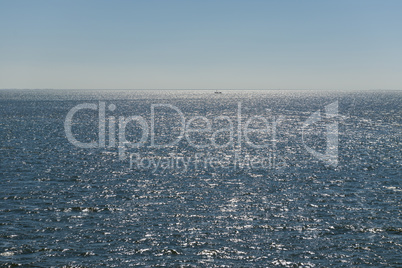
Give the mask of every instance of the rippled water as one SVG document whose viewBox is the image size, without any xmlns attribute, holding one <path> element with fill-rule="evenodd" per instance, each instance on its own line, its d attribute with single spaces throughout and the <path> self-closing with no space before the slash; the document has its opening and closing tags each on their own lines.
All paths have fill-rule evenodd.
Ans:
<svg viewBox="0 0 402 268">
<path fill-rule="evenodd" d="M 161 266 L 165 265 L 227 267 L 281 266 L 285 267 L 362 266 L 402 266 L 401 175 L 402 92 L 231 91 L 215 94 L 210 91 L 128 91 L 121 90 L 83 91 L 20 91 L 2 90 L 0 94 L 0 264 L 30 266 Z M 151 135 L 140 148 L 126 148 L 126 156 L 137 153 L 144 161 L 130 163 L 130 158 L 120 159 L 117 146 L 108 147 L 110 132 L 106 124 L 106 148 L 76 148 L 67 140 L 64 125 L 67 113 L 77 104 L 88 103 L 115 105 L 115 111 L 106 110 L 106 119 L 141 115 L 150 126 L 151 104 L 167 104 L 179 108 L 187 121 L 193 116 L 203 116 L 209 119 L 225 115 L 233 121 L 234 145 L 223 148 L 193 148 L 184 137 L 178 144 L 165 148 L 150 148 Z M 303 123 L 318 109 L 325 118 L 325 106 L 338 101 L 339 114 L 335 119 L 338 125 L 339 161 L 335 168 L 307 152 L 305 146 L 324 153 L 326 144 L 325 121 L 310 127 L 302 140 Z M 176 112 L 166 106 L 155 113 L 155 142 L 162 144 L 180 136 L 180 126 Z M 270 123 L 277 121 L 275 136 L 270 133 L 252 133 L 248 136 L 254 144 L 269 144 L 269 148 L 253 148 L 247 145 L 243 134 L 239 147 L 237 123 L 240 106 L 242 125 L 253 116 L 262 116 Z M 76 113 L 72 130 L 78 141 L 87 142 L 98 140 L 98 111 L 87 110 Z M 138 141 L 142 133 L 138 124 L 128 124 L 126 131 L 127 141 Z M 250 167 L 247 157 L 266 158 L 270 165 Z M 229 141 L 229 131 L 216 134 L 216 142 L 222 145 Z M 210 143 L 211 134 L 191 137 L 198 144 Z M 213 131 L 228 126 L 228 119 L 211 124 Z M 190 159 L 187 169 L 171 159 Z M 158 160 L 166 162 L 159 168 L 152 168 Z M 201 121 L 194 121 L 194 126 L 203 127 Z M 230 164 L 224 167 L 219 165 L 223 160 Z M 241 161 L 233 164 L 237 154 Z M 215 159 L 212 165 L 204 159 Z M 116 141 L 119 130 L 116 122 Z M 194 161 L 197 153 L 201 160 Z"/>
</svg>

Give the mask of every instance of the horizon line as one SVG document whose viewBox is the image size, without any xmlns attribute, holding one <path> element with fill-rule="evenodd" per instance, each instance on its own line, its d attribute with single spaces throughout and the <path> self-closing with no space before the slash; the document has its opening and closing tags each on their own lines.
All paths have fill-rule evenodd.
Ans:
<svg viewBox="0 0 402 268">
<path fill-rule="evenodd" d="M 326 90 L 333 91 L 344 91 L 342 90 L 349 91 L 368 91 L 379 90 L 398 91 L 402 89 L 377 88 L 355 89 L 351 88 L 347 89 L 343 88 L 340 89 L 332 88 L 278 88 L 0 88 L 0 90 L 309 90 L 322 91 Z"/>
</svg>

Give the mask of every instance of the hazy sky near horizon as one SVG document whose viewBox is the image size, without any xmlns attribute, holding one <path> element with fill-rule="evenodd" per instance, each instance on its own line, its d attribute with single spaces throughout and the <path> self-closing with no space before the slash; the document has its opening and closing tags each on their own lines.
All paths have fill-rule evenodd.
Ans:
<svg viewBox="0 0 402 268">
<path fill-rule="evenodd" d="M 36 0 L 0 0 L 0 88 L 115 89 L 277 89 L 402 89 L 402 0 L 352 0 L 322 1 L 316 0 L 294 1 L 237 1 L 233 0 L 175 1 L 141 1 L 71 0 L 67 1 Z"/>
</svg>

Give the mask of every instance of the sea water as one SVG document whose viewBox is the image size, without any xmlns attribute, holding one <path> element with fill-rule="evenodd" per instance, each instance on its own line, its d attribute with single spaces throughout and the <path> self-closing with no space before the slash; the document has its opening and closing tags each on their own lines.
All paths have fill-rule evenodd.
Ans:
<svg viewBox="0 0 402 268">
<path fill-rule="evenodd" d="M 387 91 L 223 90 L 221 95 L 207 90 L 1 90 L 0 98 L 0 264 L 6 266 L 112 266 L 257 267 L 391 266 L 402 266 L 402 178 L 401 173 L 402 91 Z"/>
</svg>

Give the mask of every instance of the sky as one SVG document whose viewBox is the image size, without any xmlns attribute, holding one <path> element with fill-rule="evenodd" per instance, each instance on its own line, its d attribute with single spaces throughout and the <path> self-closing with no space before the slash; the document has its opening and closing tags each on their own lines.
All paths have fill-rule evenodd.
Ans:
<svg viewBox="0 0 402 268">
<path fill-rule="evenodd" d="M 342 89 L 402 89 L 402 0 L 347 0 L 325 1 L 315 0 L 293 1 L 222 0 L 182 1 L 74 0 L 0 0 L 0 89 L 21 88 L 88 89 Z"/>
</svg>

